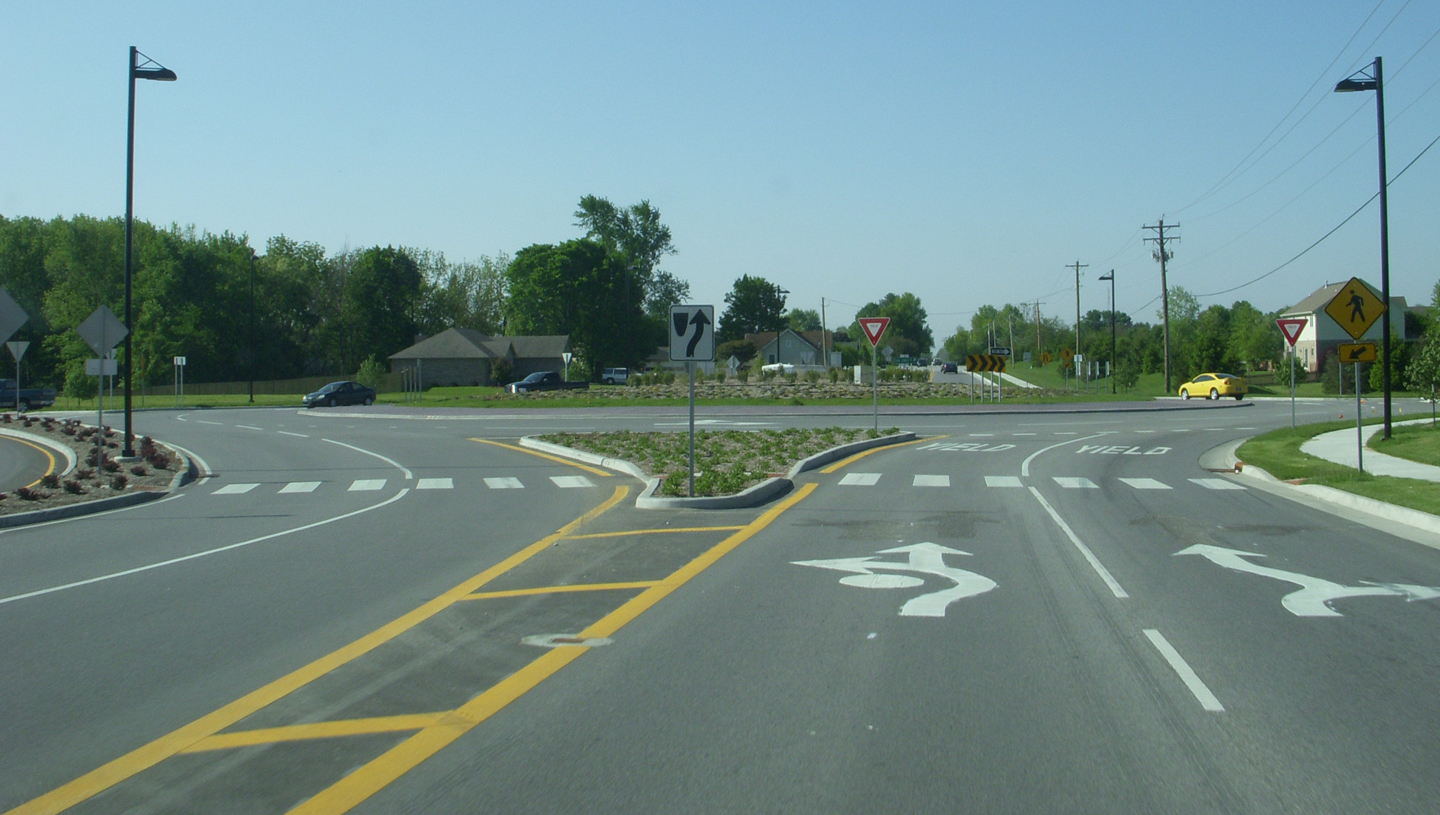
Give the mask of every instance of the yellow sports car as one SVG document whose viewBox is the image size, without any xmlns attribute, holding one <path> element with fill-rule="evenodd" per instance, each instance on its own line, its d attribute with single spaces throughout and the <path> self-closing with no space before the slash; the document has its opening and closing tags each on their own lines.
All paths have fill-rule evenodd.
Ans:
<svg viewBox="0 0 1440 815">
<path fill-rule="evenodd" d="M 1203 373 L 1179 387 L 1179 397 L 1186 400 L 1194 397 L 1201 397 L 1216 400 L 1222 397 L 1231 396 L 1240 401 L 1248 390 L 1248 383 L 1242 378 L 1223 373 Z"/>
</svg>

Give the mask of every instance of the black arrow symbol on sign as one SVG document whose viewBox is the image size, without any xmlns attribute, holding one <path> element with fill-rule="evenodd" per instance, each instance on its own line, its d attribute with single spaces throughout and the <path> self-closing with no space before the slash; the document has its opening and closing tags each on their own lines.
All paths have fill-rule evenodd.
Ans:
<svg viewBox="0 0 1440 815">
<path fill-rule="evenodd" d="M 1348 361 L 1358 361 L 1363 353 L 1364 349 L 1357 347 L 1353 347 L 1349 349 Z"/>
<path fill-rule="evenodd" d="M 703 310 L 697 310 L 693 316 L 689 321 L 689 325 L 695 326 L 696 328 L 694 335 L 690 340 L 687 346 L 686 357 L 693 357 L 698 343 L 703 335 L 705 328 L 710 322 Z"/>
</svg>

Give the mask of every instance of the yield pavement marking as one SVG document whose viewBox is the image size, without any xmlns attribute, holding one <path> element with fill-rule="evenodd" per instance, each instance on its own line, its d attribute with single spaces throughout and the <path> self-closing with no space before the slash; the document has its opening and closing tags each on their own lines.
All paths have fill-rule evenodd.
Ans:
<svg viewBox="0 0 1440 815">
<path fill-rule="evenodd" d="M 842 477 L 842 479 L 838 482 L 840 486 L 872 486 L 876 484 L 881 477 L 881 473 L 849 473 Z"/>
<path fill-rule="evenodd" d="M 1152 478 L 1119 478 L 1118 480 L 1138 490 L 1168 490 L 1173 489 L 1169 486 Z"/>
<path fill-rule="evenodd" d="M 557 487 L 564 488 L 585 488 L 597 486 L 585 476 L 551 476 L 550 479 Z"/>
<path fill-rule="evenodd" d="M 355 480 L 348 489 L 348 491 L 377 491 L 383 489 L 386 483 L 386 479 L 364 479 L 360 480 Z"/>
<path fill-rule="evenodd" d="M 1335 617 L 1344 616 L 1329 607 L 1329 603 L 1340 599 L 1364 596 L 1392 596 L 1403 597 L 1410 601 L 1440 598 L 1440 588 L 1406 584 L 1372 583 L 1362 586 L 1347 586 L 1323 579 L 1252 563 L 1248 558 L 1266 557 L 1261 553 L 1230 549 L 1208 544 L 1196 544 L 1180 551 L 1176 555 L 1199 555 L 1222 567 L 1279 580 L 1301 586 L 1300 590 L 1289 593 L 1282 598 L 1282 607 L 1298 617 Z"/>
<path fill-rule="evenodd" d="M 949 475 L 922 475 L 918 474 L 914 475 L 912 487 L 938 487 L 947 488 L 951 486 Z"/>
<path fill-rule="evenodd" d="M 1190 478 L 1189 481 L 1202 487 L 1213 490 L 1245 490 L 1246 488 L 1227 480 L 1218 478 Z"/>
<path fill-rule="evenodd" d="M 312 492 L 320 486 L 322 482 L 316 481 L 307 481 L 305 482 L 291 482 L 287 484 L 279 490 L 279 494 L 300 493 L 308 493 Z"/>
<path fill-rule="evenodd" d="M 1218 700 L 1178 652 L 1157 629 L 1144 629 L 1144 633 L 1200 703 L 1203 709 L 1213 712 L 1224 712 L 1224 708 Z"/>
<path fill-rule="evenodd" d="M 452 478 L 446 477 L 441 478 L 424 478 L 418 479 L 416 486 L 416 490 L 438 490 L 453 489 L 453 482 Z"/>
<path fill-rule="evenodd" d="M 986 486 L 992 488 L 1019 488 L 1024 486 L 1019 477 L 1013 476 L 985 476 Z"/>
<path fill-rule="evenodd" d="M 244 494 L 258 487 L 259 483 L 238 483 L 225 485 L 210 494 L 214 495 Z"/>
<path fill-rule="evenodd" d="M 485 477 L 484 482 L 489 489 L 522 489 L 525 487 L 518 478 L 510 477 Z"/>
<path fill-rule="evenodd" d="M 1053 480 L 1061 487 L 1067 489 L 1098 489 L 1097 485 L 1087 478 L 1081 477 L 1053 477 Z"/>
</svg>

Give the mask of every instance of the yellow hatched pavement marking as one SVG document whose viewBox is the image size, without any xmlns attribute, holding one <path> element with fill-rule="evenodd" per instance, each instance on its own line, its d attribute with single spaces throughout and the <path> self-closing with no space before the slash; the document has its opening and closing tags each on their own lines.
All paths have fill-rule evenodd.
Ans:
<svg viewBox="0 0 1440 815">
<path fill-rule="evenodd" d="M 367 653 L 443 611 L 497 577 L 547 548 L 618 504 L 629 494 L 629 487 L 618 485 L 609 499 L 563 527 L 441 595 L 361 638 L 208 714 L 10 811 L 5 815 L 48 815 L 61 812 L 169 758 L 247 717 L 292 692 Z"/>
<path fill-rule="evenodd" d="M 182 754 L 235 748 L 282 742 L 414 730 L 418 730 L 442 720 L 449 712 L 441 712 L 318 722 L 212 735 L 180 751 Z"/>
<path fill-rule="evenodd" d="M 924 441 L 932 441 L 950 437 L 947 435 L 929 437 L 895 444 L 872 448 L 862 451 L 835 463 L 822 468 L 820 472 L 826 474 L 830 474 L 872 454 L 901 447 L 920 443 Z"/>
<path fill-rule="evenodd" d="M 564 458 L 518 446 L 479 438 L 469 438 L 470 441 L 504 448 L 542 458 L 565 465 L 572 466 L 602 477 L 613 477 L 612 473 Z"/>
<path fill-rule="evenodd" d="M 645 588 L 656 585 L 659 581 L 635 581 L 603 584 L 586 584 L 555 586 L 475 593 L 459 598 L 463 600 L 477 600 L 549 594 Z"/>
<path fill-rule="evenodd" d="M 575 660 L 589 649 L 583 646 L 564 646 L 553 649 L 456 710 L 442 722 L 425 728 L 292 810 L 290 815 L 333 815 L 349 811 Z M 816 484 L 805 485 L 752 522 L 586 629 L 580 637 L 608 637 L 778 518 L 782 514 L 815 490 Z"/>
</svg>

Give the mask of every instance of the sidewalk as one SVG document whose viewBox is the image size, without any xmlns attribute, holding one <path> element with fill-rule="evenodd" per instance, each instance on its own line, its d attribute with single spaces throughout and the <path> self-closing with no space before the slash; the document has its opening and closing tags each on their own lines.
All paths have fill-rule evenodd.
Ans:
<svg viewBox="0 0 1440 815">
<path fill-rule="evenodd" d="M 1304 443 L 1301 447 L 1302 452 L 1348 467 L 1357 467 L 1357 441 L 1355 428 L 1349 428 L 1321 434 Z M 1440 482 L 1440 467 L 1411 461 L 1366 449 L 1364 453 L 1364 471 L 1371 474 Z M 1382 425 L 1371 425 L 1362 429 L 1365 442 L 1382 429 Z M 1393 423 L 1397 425 L 1430 422 L 1429 418 Z"/>
</svg>

